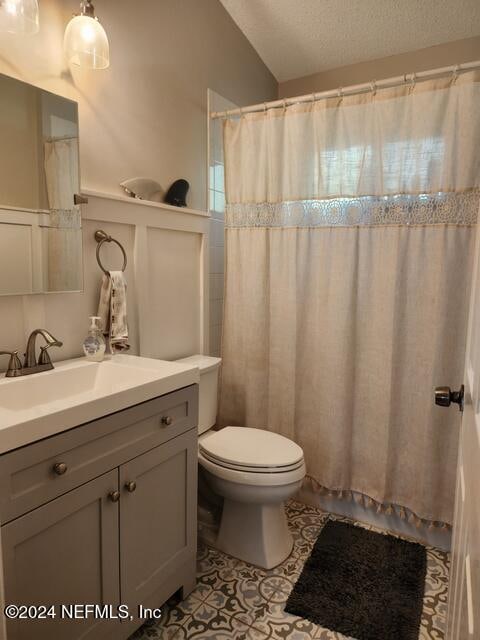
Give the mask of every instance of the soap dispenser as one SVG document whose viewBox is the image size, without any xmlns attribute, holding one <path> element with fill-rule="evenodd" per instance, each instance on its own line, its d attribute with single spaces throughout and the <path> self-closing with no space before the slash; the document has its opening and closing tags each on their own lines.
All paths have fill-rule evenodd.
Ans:
<svg viewBox="0 0 480 640">
<path fill-rule="evenodd" d="M 86 338 L 83 343 L 83 349 L 87 360 L 98 362 L 103 361 L 105 354 L 106 345 L 100 324 L 101 318 L 96 316 L 91 316 L 90 318 L 91 324 Z"/>
</svg>

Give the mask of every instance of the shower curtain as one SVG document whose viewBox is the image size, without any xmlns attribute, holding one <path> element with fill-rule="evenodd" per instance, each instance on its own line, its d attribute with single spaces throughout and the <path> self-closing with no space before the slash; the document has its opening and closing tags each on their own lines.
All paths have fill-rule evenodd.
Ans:
<svg viewBox="0 0 480 640">
<path fill-rule="evenodd" d="M 479 202 L 480 75 L 471 73 L 394 88 L 294 105 L 224 121 L 226 200 L 226 271 L 220 423 L 270 429 L 295 440 L 303 447 L 311 486 L 343 496 L 364 495 L 365 504 L 410 515 L 419 522 L 451 523 L 453 510 L 459 413 L 435 407 L 432 394 L 436 384 L 457 388 L 462 382 L 472 249 Z"/>
<path fill-rule="evenodd" d="M 83 285 L 82 270 L 82 245 L 81 214 L 80 207 L 74 204 L 74 194 L 79 191 L 79 157 L 78 138 L 73 137 L 48 140 L 44 142 L 44 164 L 48 199 L 50 211 L 50 220 L 47 232 L 46 287 L 48 291 L 60 291 L 81 290 Z"/>
</svg>

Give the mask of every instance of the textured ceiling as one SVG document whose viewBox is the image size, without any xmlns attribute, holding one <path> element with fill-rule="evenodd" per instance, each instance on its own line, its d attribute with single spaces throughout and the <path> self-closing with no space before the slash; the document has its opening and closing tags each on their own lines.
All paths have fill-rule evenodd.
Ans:
<svg viewBox="0 0 480 640">
<path fill-rule="evenodd" d="M 480 0 L 220 0 L 226 9 L 257 51 L 267 66 L 279 81 L 285 81 L 329 69 L 419 49 L 446 42 L 480 35 Z"/>
</svg>

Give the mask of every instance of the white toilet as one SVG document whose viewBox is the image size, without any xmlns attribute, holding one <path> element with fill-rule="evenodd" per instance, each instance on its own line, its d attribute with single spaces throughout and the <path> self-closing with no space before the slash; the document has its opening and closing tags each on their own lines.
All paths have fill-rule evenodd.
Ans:
<svg viewBox="0 0 480 640">
<path fill-rule="evenodd" d="M 278 434 L 261 429 L 231 426 L 215 431 L 211 429 L 216 422 L 217 406 L 218 376 L 221 359 L 197 355 L 180 361 L 198 365 L 200 372 L 199 409 L 199 464 L 208 484 L 214 492 L 224 499 L 221 521 L 216 546 L 228 554 L 258 566 L 269 569 L 277 565 L 287 558 L 294 543 L 287 524 L 283 502 L 290 497 L 300 488 L 306 472 L 302 449 L 292 441 Z"/>
</svg>

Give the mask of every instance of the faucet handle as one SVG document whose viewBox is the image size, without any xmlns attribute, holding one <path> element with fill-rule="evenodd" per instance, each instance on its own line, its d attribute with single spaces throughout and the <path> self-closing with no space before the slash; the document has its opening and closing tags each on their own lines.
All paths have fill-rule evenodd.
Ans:
<svg viewBox="0 0 480 640">
<path fill-rule="evenodd" d="M 0 355 L 9 355 L 10 357 L 6 374 L 6 377 L 14 377 L 18 375 L 22 368 L 22 364 L 18 355 L 18 350 L 14 350 L 13 352 L 7 351 L 0 351 Z"/>
<path fill-rule="evenodd" d="M 48 346 L 42 346 L 40 349 L 40 354 L 38 360 L 38 364 L 40 365 L 51 364 L 51 359 L 48 353 Z"/>
<path fill-rule="evenodd" d="M 62 346 L 62 341 L 61 343 L 60 341 L 45 345 L 40 347 L 40 354 L 38 360 L 38 365 L 50 365 L 52 364 L 51 359 L 49 355 L 48 350 L 51 346 Z"/>
</svg>

